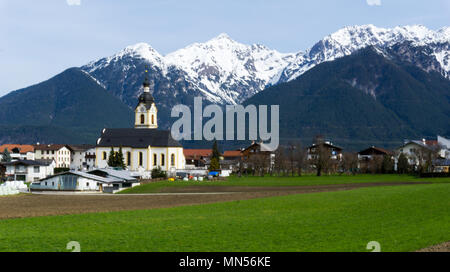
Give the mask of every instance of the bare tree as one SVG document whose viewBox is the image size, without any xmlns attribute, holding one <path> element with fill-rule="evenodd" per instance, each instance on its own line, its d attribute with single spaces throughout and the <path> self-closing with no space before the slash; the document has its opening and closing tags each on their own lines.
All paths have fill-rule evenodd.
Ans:
<svg viewBox="0 0 450 272">
<path fill-rule="evenodd" d="M 301 176 L 302 174 L 303 169 L 305 168 L 305 164 L 307 155 L 306 149 L 302 147 L 303 146 L 299 143 L 296 144 L 296 145 L 294 157 L 296 162 L 298 176 Z"/>
<path fill-rule="evenodd" d="M 420 173 L 428 172 L 432 172 L 433 170 L 433 162 L 440 156 L 439 152 L 441 148 L 438 144 L 433 146 L 421 147 L 413 151 L 413 156 L 412 158 L 415 162 L 416 167 L 417 165 L 416 171 Z"/>
<path fill-rule="evenodd" d="M 340 163 L 340 167 L 342 171 L 342 172 L 353 173 L 351 174 L 356 174 L 358 167 L 358 156 L 356 153 L 346 152 L 345 154 L 344 152 L 342 159 Z"/>
<path fill-rule="evenodd" d="M 278 177 L 280 174 L 280 173 L 284 173 L 285 167 L 285 155 L 286 151 L 284 147 L 283 146 L 279 146 L 275 153 L 275 155 L 274 168 L 277 173 Z"/>
<path fill-rule="evenodd" d="M 331 154 L 329 150 L 322 144 L 324 143 L 318 143 L 312 148 L 315 150 L 311 150 L 312 161 L 311 161 L 316 170 L 317 176 L 322 176 L 323 172 L 327 173 L 332 163 Z"/>
</svg>

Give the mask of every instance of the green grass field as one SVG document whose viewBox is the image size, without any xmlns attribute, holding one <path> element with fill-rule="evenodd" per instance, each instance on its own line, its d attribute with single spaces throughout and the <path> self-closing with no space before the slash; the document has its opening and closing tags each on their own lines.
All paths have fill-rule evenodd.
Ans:
<svg viewBox="0 0 450 272">
<path fill-rule="evenodd" d="M 194 206 L 188 206 L 164 209 L 61 216 L 0 220 L 0 251 L 66 251 L 66 244 L 70 241 L 80 241 L 82 251 L 281 251 L 367 251 L 366 246 L 369 241 L 379 241 L 382 251 L 412 251 L 450 240 L 450 183 L 420 185 L 376 187 L 345 191 L 295 195 Z"/>
<path fill-rule="evenodd" d="M 323 176 L 319 177 L 311 175 L 290 177 L 272 177 L 268 176 L 262 177 L 241 177 L 241 178 L 234 176 L 230 177 L 225 181 L 216 181 L 212 182 L 206 181 L 200 182 L 190 181 L 186 182 L 182 181 L 176 181 L 172 182 L 166 181 L 155 182 L 136 187 L 120 192 L 122 194 L 158 193 L 163 189 L 169 187 L 183 187 L 195 185 L 199 186 L 301 186 L 324 185 L 358 183 L 373 183 L 396 182 L 431 182 L 450 183 L 450 178 L 434 178 L 424 179 L 408 175 L 397 175 L 339 175 Z"/>
</svg>

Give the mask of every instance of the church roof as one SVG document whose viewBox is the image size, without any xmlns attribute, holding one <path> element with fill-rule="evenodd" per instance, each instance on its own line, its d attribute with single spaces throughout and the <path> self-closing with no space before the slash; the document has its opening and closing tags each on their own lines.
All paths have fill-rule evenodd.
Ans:
<svg viewBox="0 0 450 272">
<path fill-rule="evenodd" d="M 105 129 L 102 134 L 98 142 L 97 147 L 118 147 L 147 148 L 148 146 L 155 147 L 183 147 L 180 143 L 172 138 L 170 131 L 151 129 L 120 128 L 114 128 L 112 129 Z"/>
</svg>

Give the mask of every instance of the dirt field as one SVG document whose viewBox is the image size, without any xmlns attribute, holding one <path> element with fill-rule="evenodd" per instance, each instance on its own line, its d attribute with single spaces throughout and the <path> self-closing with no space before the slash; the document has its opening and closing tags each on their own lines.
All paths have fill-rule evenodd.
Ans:
<svg viewBox="0 0 450 272">
<path fill-rule="evenodd" d="M 450 241 L 437 245 L 422 249 L 416 252 L 450 252 Z"/>
<path fill-rule="evenodd" d="M 196 187 L 173 188 L 169 191 L 174 194 L 157 195 L 153 194 L 149 195 L 27 195 L 8 197 L 0 197 L 0 219 L 29 217 L 72 214 L 116 211 L 125 210 L 151 209 L 219 202 L 231 201 L 294 194 L 332 191 L 349 190 L 364 187 L 406 185 L 406 183 L 389 183 L 387 184 L 375 183 L 373 184 L 352 184 L 320 186 L 282 187 L 234 187 L 216 186 L 196 188 Z"/>
<path fill-rule="evenodd" d="M 426 248 L 416 251 L 419 252 L 450 252 L 450 241 L 444 243 L 437 245 L 436 245 Z"/>
</svg>

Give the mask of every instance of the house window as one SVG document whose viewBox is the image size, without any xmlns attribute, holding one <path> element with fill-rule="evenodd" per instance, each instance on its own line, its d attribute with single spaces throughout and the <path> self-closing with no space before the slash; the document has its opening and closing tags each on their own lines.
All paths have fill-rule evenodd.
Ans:
<svg viewBox="0 0 450 272">
<path fill-rule="evenodd" d="M 88 186 L 90 185 L 88 181 L 86 184 L 87 187 L 90 187 Z"/>
<path fill-rule="evenodd" d="M 47 184 L 49 183 L 45 182 L 45 186 L 49 185 Z"/>
<path fill-rule="evenodd" d="M 171 154 L 171 166 L 175 166 L 175 154 Z"/>
<path fill-rule="evenodd" d="M 141 152 L 139 152 L 139 166 L 143 166 L 143 153 Z"/>
<path fill-rule="evenodd" d="M 34 173 L 40 173 L 40 167 L 38 166 L 34 166 Z"/>
<path fill-rule="evenodd" d="M 103 152 L 102 155 L 102 159 L 105 160 L 106 160 L 107 156 L 106 152 Z"/>
<path fill-rule="evenodd" d="M 161 166 L 164 166 L 165 164 L 165 158 L 164 154 L 161 154 Z"/>
<path fill-rule="evenodd" d="M 143 114 L 141 114 L 140 119 L 141 124 L 144 124 L 145 122 L 145 115 Z"/>
<path fill-rule="evenodd" d="M 127 165 L 130 166 L 131 164 L 131 152 L 127 152 Z"/>
</svg>

